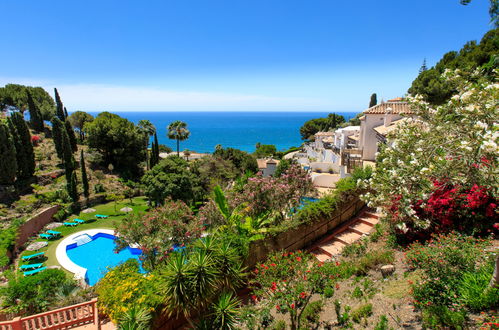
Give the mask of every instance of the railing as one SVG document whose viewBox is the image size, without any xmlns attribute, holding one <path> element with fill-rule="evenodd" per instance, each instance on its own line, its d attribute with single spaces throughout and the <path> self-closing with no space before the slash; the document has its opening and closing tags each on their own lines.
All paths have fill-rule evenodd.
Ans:
<svg viewBox="0 0 499 330">
<path fill-rule="evenodd" d="M 10 321 L 0 322 L 0 330 L 37 330 L 41 329 L 45 330 L 67 328 L 93 323 L 96 329 L 100 329 L 100 325 L 97 308 L 97 299 L 93 299 L 90 301 L 78 304 L 39 314 L 23 317 L 17 317 Z"/>
</svg>

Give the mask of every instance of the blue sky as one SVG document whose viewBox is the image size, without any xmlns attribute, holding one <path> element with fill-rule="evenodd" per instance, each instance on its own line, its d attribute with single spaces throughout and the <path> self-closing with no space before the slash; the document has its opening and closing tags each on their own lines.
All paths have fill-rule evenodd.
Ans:
<svg viewBox="0 0 499 330">
<path fill-rule="evenodd" d="M 459 0 L 392 0 L 388 1 L 278 0 L 175 0 L 121 1 L 109 0 L 62 1 L 56 0 L 1 0 L 0 5 L 3 50 L 0 54 L 0 85 L 11 82 L 42 86 L 49 89 L 57 86 L 69 110 L 101 111 L 162 110 L 208 110 L 363 111 L 372 92 L 378 93 L 378 99 L 387 99 L 404 95 L 418 72 L 424 58 L 432 65 L 447 51 L 459 49 L 467 40 L 479 40 L 489 28 L 488 0 L 475 0 L 468 6 L 459 5 Z"/>
</svg>

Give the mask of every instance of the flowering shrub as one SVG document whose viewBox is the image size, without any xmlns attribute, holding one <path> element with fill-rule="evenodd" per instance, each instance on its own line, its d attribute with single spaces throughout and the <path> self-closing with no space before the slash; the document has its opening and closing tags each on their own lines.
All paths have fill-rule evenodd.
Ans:
<svg viewBox="0 0 499 330">
<path fill-rule="evenodd" d="M 163 205 L 145 214 L 131 214 L 125 220 L 118 224 L 116 230 L 118 233 L 117 248 L 122 249 L 132 244 L 138 244 L 142 252 L 141 258 L 144 262 L 144 266 L 151 269 L 155 268 L 158 262 L 164 261 L 168 254 L 173 251 L 175 247 L 181 247 L 195 239 L 200 237 L 204 227 L 198 218 L 193 216 L 191 209 L 183 201 L 174 201 L 168 198 Z"/>
<path fill-rule="evenodd" d="M 110 270 L 98 283 L 95 288 L 96 292 L 99 296 L 98 305 L 99 311 L 109 316 L 114 323 L 132 308 L 142 309 L 153 312 L 160 303 L 162 298 L 158 291 L 156 275 L 152 274 L 144 275 L 139 273 L 139 266 L 136 260 L 132 259 Z"/>
<path fill-rule="evenodd" d="M 258 302 L 268 308 L 273 308 L 279 313 L 289 315 L 292 330 L 300 328 L 300 317 L 314 294 L 319 293 L 329 280 L 328 276 L 321 266 L 324 265 L 308 254 L 299 251 L 295 253 L 291 252 L 279 252 L 270 256 L 265 263 L 258 265 L 254 271 L 255 277 L 253 283 L 254 293 L 252 296 L 253 302 Z"/>
<path fill-rule="evenodd" d="M 38 146 L 38 145 L 41 140 L 41 138 L 37 135 L 32 135 L 31 138 L 31 142 L 33 145 L 34 146 Z"/>
<path fill-rule="evenodd" d="M 282 221 L 291 209 L 299 205 L 301 197 L 311 194 L 314 190 L 309 174 L 302 169 L 297 165 L 293 165 L 285 172 L 278 177 L 263 177 L 258 175 L 249 179 L 242 192 L 235 197 L 237 204 L 246 203 L 248 207 L 247 211 L 250 216 L 258 216 L 270 211 Z"/>
<path fill-rule="evenodd" d="M 423 269 L 422 280 L 413 286 L 416 306 L 421 307 L 433 305 L 452 305 L 458 302 L 457 298 L 459 287 L 463 273 L 475 271 L 481 265 L 486 261 L 487 256 L 483 251 L 490 245 L 490 241 L 461 235 L 454 233 L 446 235 L 439 235 L 435 236 L 425 245 L 418 242 L 411 245 L 406 254 L 406 260 L 409 266 L 413 269 Z"/>
<path fill-rule="evenodd" d="M 499 85 L 481 81 L 479 73 L 474 73 L 466 80 L 457 73 L 446 72 L 443 77 L 457 86 L 459 93 L 445 104 L 433 108 L 419 96 L 409 98 L 411 108 L 415 114 L 415 118 L 407 118 L 389 138 L 390 144 L 382 148 L 377 157 L 377 166 L 373 176 L 368 182 L 376 193 L 369 193 L 364 196 L 371 206 L 383 207 L 392 229 L 401 234 L 409 235 L 413 238 L 420 237 L 437 230 L 448 230 L 455 229 L 472 231 L 476 224 L 482 229 L 492 229 L 493 224 L 498 222 L 497 194 L 498 192 L 497 169 L 499 153 L 497 145 L 499 137 Z M 487 218 L 487 223 L 482 222 Z"/>
</svg>

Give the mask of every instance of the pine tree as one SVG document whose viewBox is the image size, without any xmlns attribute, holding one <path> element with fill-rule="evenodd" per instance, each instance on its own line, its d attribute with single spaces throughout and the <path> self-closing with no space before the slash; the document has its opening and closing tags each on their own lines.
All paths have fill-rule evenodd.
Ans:
<svg viewBox="0 0 499 330">
<path fill-rule="evenodd" d="M 54 87 L 56 106 L 56 116 L 62 121 L 63 121 L 67 118 L 65 118 L 64 107 L 58 92 L 56 87 L 55 89 Z"/>
<path fill-rule="evenodd" d="M 14 138 L 14 143 L 16 146 L 16 151 L 18 168 L 17 169 L 18 175 L 17 177 L 21 179 L 29 178 L 33 176 L 35 169 L 35 163 L 33 146 L 31 140 L 31 136 L 27 125 L 21 113 L 17 112 L 14 112 L 9 119 L 11 123 L 11 132 Z"/>
<path fill-rule="evenodd" d="M 31 94 L 28 89 L 27 92 L 27 101 L 30 115 L 30 119 L 31 125 L 34 130 L 38 132 L 43 132 L 44 128 L 44 126 L 42 116 L 31 95 Z"/>
<path fill-rule="evenodd" d="M 369 107 L 370 108 L 376 105 L 377 105 L 377 94 L 375 93 L 374 92 L 371 96 L 370 100 Z"/>
<path fill-rule="evenodd" d="M 80 167 L 82 180 L 83 192 L 84 195 L 87 199 L 89 196 L 89 184 L 87 175 L 86 170 L 85 162 L 84 158 L 84 154 L 83 150 L 81 150 L 80 155 Z"/>
<path fill-rule="evenodd" d="M 67 181 L 66 188 L 69 196 L 73 202 L 74 203 L 78 202 L 79 198 L 77 187 L 76 173 L 72 170 L 70 173 L 66 173 L 66 177 Z"/>
<path fill-rule="evenodd" d="M 419 74 L 421 74 L 423 72 L 428 70 L 426 62 L 426 58 L 425 58 L 421 67 L 420 66 Z"/>
<path fill-rule="evenodd" d="M 55 115 L 52 119 L 52 134 L 53 140 L 58 158 L 63 161 L 63 141 L 62 134 L 65 129 L 63 126 L 63 122 L 56 116 Z"/>
<path fill-rule="evenodd" d="M 15 180 L 17 172 L 17 162 L 16 151 L 11 133 L 9 128 L 4 121 L 0 121 L 0 184 L 9 185 L 13 184 Z"/>
<path fill-rule="evenodd" d="M 76 152 L 77 150 L 77 141 L 75 133 L 73 128 L 69 120 L 65 120 L 65 129 L 68 135 L 70 143 L 71 148 L 73 152 Z"/>
</svg>

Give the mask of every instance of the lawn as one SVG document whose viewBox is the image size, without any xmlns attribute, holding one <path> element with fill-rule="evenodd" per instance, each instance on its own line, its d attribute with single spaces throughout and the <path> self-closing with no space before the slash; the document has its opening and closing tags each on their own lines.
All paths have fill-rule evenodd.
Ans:
<svg viewBox="0 0 499 330">
<path fill-rule="evenodd" d="M 46 266 L 51 266 L 55 265 L 60 266 L 56 258 L 55 253 L 57 246 L 65 237 L 79 231 L 97 228 L 111 229 L 115 229 L 115 224 L 120 222 L 126 217 L 127 213 L 121 212 L 120 209 L 124 207 L 128 207 L 132 208 L 134 213 L 145 212 L 148 208 L 146 197 L 134 197 L 131 202 L 127 199 L 117 203 L 112 202 L 91 207 L 97 211 L 90 213 L 81 213 L 77 216 L 73 215 L 68 218 L 68 222 L 76 218 L 87 221 L 83 224 L 73 227 L 62 226 L 55 229 L 54 230 L 61 232 L 62 236 L 60 238 L 49 241 L 48 246 L 37 251 L 25 251 L 20 255 L 23 256 L 33 254 L 37 252 L 45 252 L 46 257 L 44 262 Z M 109 217 L 105 219 L 96 219 L 94 214 L 99 214 L 108 215 Z M 42 262 L 35 260 L 31 262 L 22 262 L 18 265 Z M 46 241 L 41 239 L 37 239 L 37 241 Z"/>
</svg>

